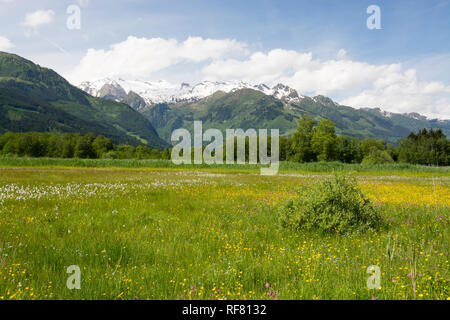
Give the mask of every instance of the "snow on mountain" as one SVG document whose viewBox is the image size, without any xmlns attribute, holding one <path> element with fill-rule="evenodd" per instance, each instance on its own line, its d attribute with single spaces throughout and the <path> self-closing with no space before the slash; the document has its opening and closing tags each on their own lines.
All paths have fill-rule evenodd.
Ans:
<svg viewBox="0 0 450 320">
<path fill-rule="evenodd" d="M 321 104 L 325 106 L 331 107 L 335 107 L 340 105 L 331 99 L 322 95 L 318 95 L 314 97 L 313 96 L 313 101 Z"/>
<path fill-rule="evenodd" d="M 294 89 L 282 84 L 277 84 L 277 85 L 272 88 L 272 89 L 268 90 L 268 93 L 262 91 L 267 94 L 272 95 L 277 98 L 285 101 L 289 103 L 292 102 L 298 102 L 299 100 L 304 98 L 304 96 L 298 94 L 298 92 Z"/>
<path fill-rule="evenodd" d="M 242 89 L 248 88 L 263 92 L 268 95 L 272 95 L 287 102 L 296 102 L 304 97 L 299 95 L 296 90 L 282 84 L 278 84 L 272 88 L 264 84 L 254 85 L 241 81 L 214 82 L 210 81 L 204 81 L 192 86 L 188 83 L 174 84 L 164 81 L 151 82 L 142 80 L 125 80 L 121 78 L 115 79 L 107 78 L 99 80 L 82 82 L 78 87 L 91 95 L 98 97 L 105 97 L 120 101 L 123 99 L 123 93 L 127 94 L 132 91 L 140 96 L 145 100 L 147 104 L 162 103 L 175 103 L 185 101 L 195 101 L 211 95 L 218 91 L 222 91 L 227 93 Z M 119 94 L 114 97 L 114 93 Z"/>
<path fill-rule="evenodd" d="M 104 79 L 96 81 L 86 81 L 78 85 L 78 89 L 79 88 L 84 91 L 93 96 L 98 96 L 99 93 L 102 87 L 106 84 L 115 84 L 115 81 L 111 79 L 107 78 Z"/>
<path fill-rule="evenodd" d="M 393 113 L 388 111 L 383 110 L 381 113 L 382 113 L 382 115 L 388 118 L 391 118 L 393 115 Z"/>
<path fill-rule="evenodd" d="M 449 123 L 450 121 L 449 119 L 440 119 L 428 117 L 415 112 L 407 113 L 396 113 L 381 109 L 381 108 L 377 107 L 373 108 L 367 107 L 363 107 L 362 110 L 370 111 L 372 112 L 374 111 L 383 116 L 387 118 L 391 118 L 394 116 L 401 116 L 410 118 L 415 120 L 428 121 L 434 121 L 445 124 L 445 123 Z"/>
<path fill-rule="evenodd" d="M 294 89 L 282 84 L 278 84 L 272 87 L 262 84 L 255 85 L 242 81 L 230 81 L 222 82 L 204 81 L 192 86 L 187 83 L 175 84 L 162 80 L 154 82 L 139 80 L 125 80 L 121 78 L 106 78 L 94 81 L 86 81 L 78 85 L 80 89 L 94 96 L 120 101 L 128 100 L 128 105 L 131 100 L 136 109 L 144 108 L 145 104 L 149 105 L 159 103 L 172 103 L 196 101 L 211 95 L 218 91 L 222 91 L 227 93 L 243 89 L 253 89 L 275 97 L 288 103 L 296 103 L 307 97 L 300 94 Z M 400 115 L 417 120 L 427 120 L 445 123 L 449 122 L 450 120 L 442 120 L 429 118 L 414 112 L 400 114 L 387 111 L 380 108 L 370 108 L 364 107 L 360 109 L 371 111 L 375 111 L 379 114 L 387 118 Z M 340 105 L 327 97 L 320 95 L 310 98 L 315 102 L 330 107 L 335 107 Z"/>
<path fill-rule="evenodd" d="M 418 120 L 425 120 L 423 121 L 430 120 L 425 116 L 421 115 L 415 112 L 410 112 L 412 113 L 406 113 L 402 114 L 413 119 Z"/>
</svg>

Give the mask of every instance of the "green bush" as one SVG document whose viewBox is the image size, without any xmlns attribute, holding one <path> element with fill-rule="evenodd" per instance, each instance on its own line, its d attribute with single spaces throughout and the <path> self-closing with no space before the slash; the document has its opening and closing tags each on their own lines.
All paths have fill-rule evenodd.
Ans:
<svg viewBox="0 0 450 320">
<path fill-rule="evenodd" d="M 372 205 L 369 199 L 366 198 L 359 188 L 355 179 L 346 177 L 341 175 L 336 175 L 303 190 L 297 197 L 284 203 L 279 209 L 280 219 L 282 226 L 299 230 L 317 230 L 323 233 L 331 233 L 331 232 L 343 234 L 348 232 L 374 230 L 380 225 L 381 217 L 377 211 Z"/>
<path fill-rule="evenodd" d="M 370 154 L 363 158 L 362 163 L 363 164 L 371 165 L 376 164 L 381 164 L 392 163 L 394 162 L 392 158 L 389 154 L 388 152 L 381 150 L 373 150 Z"/>
</svg>

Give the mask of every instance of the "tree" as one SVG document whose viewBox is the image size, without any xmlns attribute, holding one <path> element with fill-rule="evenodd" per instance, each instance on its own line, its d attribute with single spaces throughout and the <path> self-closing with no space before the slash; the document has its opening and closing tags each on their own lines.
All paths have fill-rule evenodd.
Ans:
<svg viewBox="0 0 450 320">
<path fill-rule="evenodd" d="M 103 135 L 99 135 L 93 140 L 92 145 L 93 149 L 94 149 L 97 156 L 97 157 L 101 158 L 103 154 L 104 154 L 114 149 L 114 146 L 112 140 L 104 137 Z"/>
<path fill-rule="evenodd" d="M 73 158 L 74 156 L 75 144 L 76 138 L 68 134 L 62 136 L 62 142 L 61 155 L 59 155 L 63 158 Z"/>
<path fill-rule="evenodd" d="M 393 160 L 387 151 L 375 149 L 372 149 L 372 151 L 370 154 L 363 158 L 362 164 L 382 164 L 391 163 L 395 162 Z"/>
<path fill-rule="evenodd" d="M 88 134 L 84 136 L 80 136 L 77 140 L 74 151 L 74 156 L 77 158 L 91 158 L 89 159 L 97 158 L 97 155 L 92 145 L 93 137 Z"/>
<path fill-rule="evenodd" d="M 416 134 L 412 132 L 409 134 L 407 138 L 399 141 L 398 154 L 398 158 L 400 162 L 404 162 L 416 164 L 429 165 L 450 165 L 450 142 L 440 129 L 436 130 L 430 129 L 431 130 L 423 129 Z"/>
<path fill-rule="evenodd" d="M 156 158 L 156 156 L 154 156 L 154 150 L 150 150 L 150 148 L 141 145 L 135 148 L 135 150 L 134 157 L 137 159 L 149 159 Z"/>
<path fill-rule="evenodd" d="M 367 156 L 377 150 L 381 151 L 385 150 L 385 143 L 383 140 L 379 140 L 372 138 L 365 138 L 365 139 L 361 141 L 361 145 L 362 153 L 363 158 Z"/>
<path fill-rule="evenodd" d="M 362 159 L 362 155 L 361 144 L 359 140 L 353 137 L 343 136 L 338 136 L 336 139 L 336 156 L 337 160 L 346 163 L 360 163 Z"/>
<path fill-rule="evenodd" d="M 120 159 L 133 159 L 135 156 L 135 149 L 133 146 L 127 145 L 119 145 L 117 151 L 119 160 Z"/>
<path fill-rule="evenodd" d="M 7 132 L 0 136 L 0 150 L 3 150 L 4 146 L 9 142 L 15 139 L 16 135 L 16 134 L 11 132 Z"/>
<path fill-rule="evenodd" d="M 386 151 L 386 145 L 385 141 L 372 138 L 365 138 L 361 143 L 361 148 L 363 157 L 362 164 L 379 164 L 390 163 L 394 162 L 389 152 Z"/>
<path fill-rule="evenodd" d="M 309 117 L 303 116 L 298 122 L 298 126 L 294 134 L 290 140 L 290 147 L 287 153 L 287 159 L 298 162 L 309 162 L 317 160 L 312 149 L 311 141 L 314 133 L 314 129 L 315 121 Z"/>
<path fill-rule="evenodd" d="M 169 160 L 170 160 L 170 155 L 171 155 L 170 151 L 168 147 L 166 147 L 163 152 L 162 155 L 162 159 Z"/>
<path fill-rule="evenodd" d="M 288 160 L 288 155 L 290 151 L 291 144 L 291 140 L 289 138 L 283 137 L 279 137 L 279 159 L 280 161 L 284 161 Z M 268 141 L 268 146 L 270 146 L 270 144 Z"/>
<path fill-rule="evenodd" d="M 71 158 L 75 157 L 82 158 L 102 158 L 117 159 L 115 158 L 128 159 L 138 158 L 141 159 L 158 159 L 162 157 L 162 151 L 144 146 L 134 147 L 129 145 L 119 146 L 116 152 L 112 140 L 101 135 L 95 136 L 89 133 L 83 136 L 78 133 L 65 133 L 60 135 L 49 133 L 32 132 L 26 133 L 17 133 L 7 132 L 0 136 L 0 155 L 13 156 L 48 157 L 54 157 Z M 166 152 L 165 157 L 170 158 L 169 149 L 166 148 Z"/>
<path fill-rule="evenodd" d="M 17 141 L 12 139 L 5 144 L 3 148 L 2 153 L 9 156 L 15 156 L 18 154 Z"/>
<path fill-rule="evenodd" d="M 317 160 L 322 161 L 331 161 L 336 160 L 336 139 L 335 128 L 334 124 L 331 120 L 327 119 L 328 120 L 321 120 L 316 128 L 312 137 L 311 143 L 312 149 L 317 156 Z"/>
</svg>

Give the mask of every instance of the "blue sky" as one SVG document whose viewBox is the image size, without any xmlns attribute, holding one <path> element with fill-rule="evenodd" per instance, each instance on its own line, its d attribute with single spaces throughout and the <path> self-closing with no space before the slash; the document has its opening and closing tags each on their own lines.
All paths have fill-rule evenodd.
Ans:
<svg viewBox="0 0 450 320">
<path fill-rule="evenodd" d="M 126 63 L 107 76 L 134 76 L 151 80 L 163 78 L 173 81 L 195 82 L 208 78 L 215 80 L 225 80 L 235 74 L 247 81 L 258 82 L 263 79 L 270 83 L 282 80 L 299 90 L 308 94 L 324 93 L 342 102 L 382 108 L 398 112 L 423 111 L 431 116 L 450 117 L 450 17 L 450 0 L 375 1 L 355 0 L 276 1 L 272 0 L 183 1 L 161 0 L 146 1 L 134 0 L 123 1 L 91 0 L 54 1 L 0 0 L 0 49 L 16 53 L 43 65 L 53 68 L 74 82 L 101 76 L 101 72 L 89 73 L 102 59 L 101 54 L 108 55 L 112 45 L 122 43 L 124 48 L 146 52 L 139 59 L 158 61 L 152 54 L 160 44 L 128 42 L 130 36 L 139 39 L 158 38 L 177 41 L 179 45 L 165 49 L 183 50 L 183 42 L 190 37 L 219 40 L 228 39 L 245 46 L 245 50 L 228 43 L 226 51 L 219 42 L 212 45 L 222 47 L 220 54 L 216 50 L 199 61 L 190 55 L 175 56 L 161 68 L 143 66 L 143 75 L 133 71 L 128 75 Z M 259 72 L 263 65 L 280 63 L 284 56 L 271 59 L 268 54 L 274 50 L 299 53 L 295 57 L 290 55 L 294 67 L 283 66 L 287 70 L 274 78 Z M 81 11 L 81 30 L 70 30 L 65 26 L 68 15 L 65 11 L 69 5 L 78 5 Z M 381 10 L 381 30 L 369 30 L 366 26 L 367 15 L 366 10 L 369 5 L 378 5 Z M 27 23 L 27 15 L 40 10 L 51 14 L 42 24 L 37 18 Z M 409 90 L 422 91 L 421 95 L 406 103 L 400 99 L 408 94 Z M 234 68 L 256 69 L 254 73 L 236 72 Z M 342 69 L 344 76 L 334 79 L 332 73 Z M 298 79 L 302 76 L 311 78 L 314 85 Z M 361 80 L 357 72 L 366 72 L 371 75 Z M 268 55 L 263 59 L 251 59 L 257 53 Z M 304 63 L 302 54 L 310 53 L 311 60 Z M 376 96 L 390 94 L 391 102 Z M 95 59 L 88 53 L 88 49 L 95 49 Z M 337 65 L 332 63 L 337 59 L 346 60 Z M 390 79 L 387 83 L 380 85 L 384 78 Z M 109 56 L 121 57 L 116 51 Z M 117 66 L 115 60 L 107 61 Z M 223 67 L 230 72 L 222 72 Z M 425 109 L 422 104 L 430 104 Z M 392 66 L 401 65 L 400 69 Z"/>
</svg>

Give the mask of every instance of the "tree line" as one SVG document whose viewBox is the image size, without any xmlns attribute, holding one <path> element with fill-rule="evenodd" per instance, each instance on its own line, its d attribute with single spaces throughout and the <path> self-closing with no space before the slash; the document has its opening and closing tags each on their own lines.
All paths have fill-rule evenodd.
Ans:
<svg viewBox="0 0 450 320">
<path fill-rule="evenodd" d="M 294 134 L 289 137 L 280 137 L 280 160 L 298 162 L 335 161 L 346 163 L 381 164 L 385 163 L 400 162 L 415 164 L 446 166 L 450 165 L 450 142 L 443 133 L 441 129 L 423 129 L 416 134 L 412 132 L 405 138 L 399 140 L 397 145 L 388 144 L 383 140 L 368 138 L 361 140 L 354 137 L 336 135 L 334 123 L 330 120 L 322 120 L 318 122 L 309 117 L 302 117 L 298 122 L 298 126 Z M 146 146 L 114 145 L 112 140 L 101 135 L 72 133 L 59 134 L 33 132 L 21 133 L 7 132 L 0 136 L 0 156 L 33 157 L 111 159 L 170 159 L 171 150 L 167 148 L 163 150 L 151 149 Z M 246 139 L 246 156 L 248 160 L 248 139 Z M 270 154 L 270 137 L 268 147 Z"/>
<path fill-rule="evenodd" d="M 139 146 L 135 147 L 128 145 L 114 145 L 112 140 L 101 135 L 96 136 L 90 133 L 83 135 L 76 133 L 70 133 L 58 134 L 34 132 L 20 133 L 7 132 L 0 136 L 0 155 L 5 156 L 32 157 L 69 158 L 81 158 L 96 159 L 100 158 L 111 159 L 169 159 L 169 149 L 162 150 L 152 149 L 146 146 Z"/>
<path fill-rule="evenodd" d="M 412 132 L 404 139 L 399 139 L 397 146 L 388 144 L 383 140 L 368 138 L 361 140 L 354 137 L 336 135 L 334 123 L 330 120 L 322 120 L 317 123 L 310 117 L 302 117 L 294 134 L 288 138 L 280 137 L 280 159 L 297 162 L 336 161 L 347 163 L 382 164 L 382 163 L 401 162 L 414 164 L 446 166 L 450 164 L 450 142 L 443 133 L 441 129 L 423 129 L 416 134 Z"/>
</svg>

